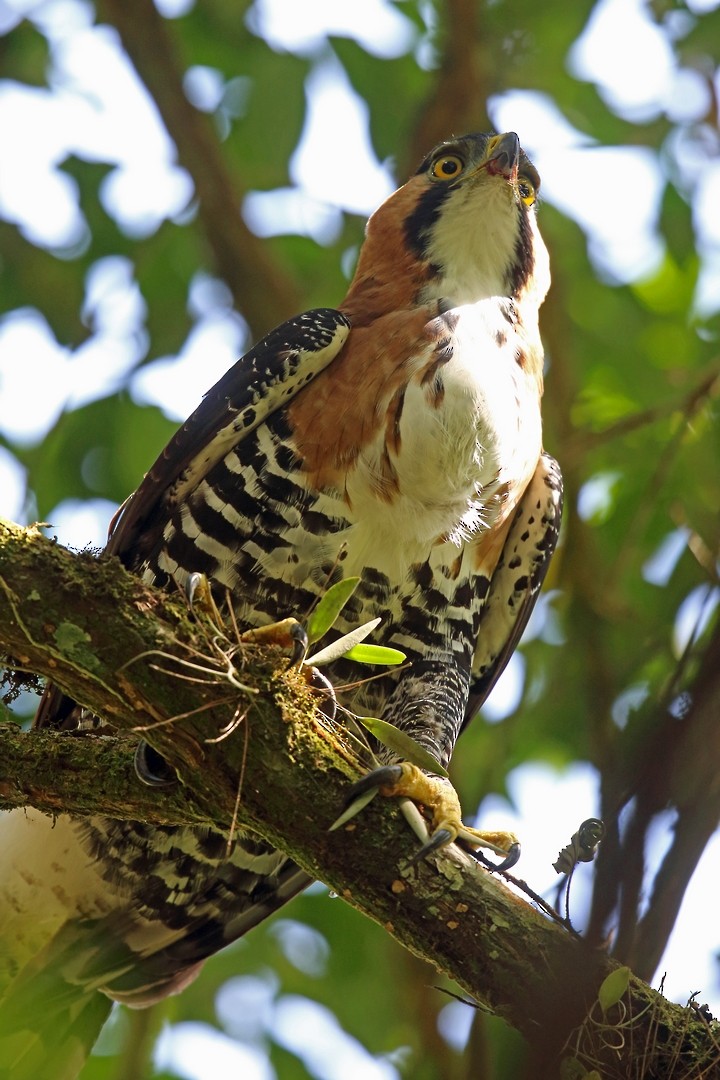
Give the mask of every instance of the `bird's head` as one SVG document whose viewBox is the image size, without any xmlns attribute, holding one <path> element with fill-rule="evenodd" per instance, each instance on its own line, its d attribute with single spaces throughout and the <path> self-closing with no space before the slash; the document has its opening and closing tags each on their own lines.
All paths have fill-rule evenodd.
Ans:
<svg viewBox="0 0 720 1080">
<path fill-rule="evenodd" d="M 550 282 L 548 254 L 537 227 L 536 214 L 540 177 L 513 133 L 497 134 L 471 134 L 442 143 L 425 158 L 414 176 L 384 202 L 370 218 L 351 293 L 374 292 L 373 283 L 387 285 L 394 280 L 396 290 L 408 289 L 403 303 L 431 303 L 434 299 L 456 306 L 500 295 L 538 308 L 545 296 Z"/>
</svg>

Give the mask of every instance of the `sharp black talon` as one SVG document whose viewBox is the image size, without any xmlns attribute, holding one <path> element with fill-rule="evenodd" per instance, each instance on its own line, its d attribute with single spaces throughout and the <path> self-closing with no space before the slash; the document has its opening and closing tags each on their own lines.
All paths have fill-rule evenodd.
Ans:
<svg viewBox="0 0 720 1080">
<path fill-rule="evenodd" d="M 350 787 L 347 793 L 344 805 L 347 806 L 359 796 L 372 789 L 385 785 L 395 784 L 401 779 L 403 772 L 401 765 L 386 765 L 371 771 Z"/>
<path fill-rule="evenodd" d="M 192 572 L 187 578 L 185 582 L 184 589 L 187 602 L 189 607 L 192 609 L 197 591 L 203 579 L 203 574 L 196 572 Z"/>
<path fill-rule="evenodd" d="M 448 844 L 453 838 L 452 833 L 446 829 L 440 827 L 411 859 L 407 860 L 406 866 L 411 867 L 423 860 L 428 856 Z"/>
<path fill-rule="evenodd" d="M 516 843 L 511 846 L 504 860 L 499 864 L 488 863 L 494 871 L 505 871 L 510 869 L 516 865 L 520 858 L 521 854 L 521 843 Z"/>
<path fill-rule="evenodd" d="M 139 780 L 144 784 L 151 787 L 167 787 L 177 782 L 177 775 L 165 758 L 146 742 L 142 740 L 137 746 L 134 757 L 134 765 L 136 774 Z"/>
<path fill-rule="evenodd" d="M 303 661 L 307 653 L 309 643 L 307 634 L 303 626 L 298 622 L 294 622 L 290 630 L 290 636 L 293 642 L 293 650 L 291 658 L 291 666 L 298 665 Z"/>
</svg>

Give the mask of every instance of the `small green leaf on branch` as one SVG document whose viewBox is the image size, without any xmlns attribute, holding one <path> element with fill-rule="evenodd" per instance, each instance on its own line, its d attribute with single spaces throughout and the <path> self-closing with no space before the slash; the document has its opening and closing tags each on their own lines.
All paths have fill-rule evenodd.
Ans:
<svg viewBox="0 0 720 1080">
<path fill-rule="evenodd" d="M 312 643 L 320 639 L 334 624 L 342 610 L 356 589 L 360 581 L 360 577 L 348 577 L 331 586 L 321 599 L 309 618 L 307 626 L 308 641 Z"/>
<path fill-rule="evenodd" d="M 598 990 L 598 999 L 603 1012 L 606 1013 L 621 1000 L 627 990 L 631 973 L 629 967 L 624 966 L 612 971 L 605 979 Z"/>
</svg>

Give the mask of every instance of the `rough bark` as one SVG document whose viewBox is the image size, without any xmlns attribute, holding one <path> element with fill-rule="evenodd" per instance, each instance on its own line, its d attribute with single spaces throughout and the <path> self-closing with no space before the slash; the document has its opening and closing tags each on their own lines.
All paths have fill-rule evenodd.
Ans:
<svg viewBox="0 0 720 1080">
<path fill-rule="evenodd" d="M 493 1009 L 526 1036 L 536 1051 L 534 1076 L 554 1076 L 561 1047 L 586 1069 L 599 1068 L 604 1077 L 702 1077 L 720 1068 L 716 1031 L 689 1009 L 671 1004 L 633 976 L 618 1002 L 601 1010 L 597 990 L 618 964 L 536 910 L 455 846 L 411 869 L 403 865 L 418 844 L 391 801 L 376 799 L 347 828 L 328 833 L 349 780 L 358 774 L 357 761 L 344 729 L 318 718 L 312 692 L 278 651 L 239 650 L 233 658 L 235 686 L 228 679 L 208 624 L 190 621 L 182 605 L 140 584 L 114 560 L 73 554 L 43 538 L 39 531 L 0 523 L 0 648 L 21 668 L 48 676 L 122 732 L 111 737 L 19 732 L 10 726 L 1 729 L 0 806 L 32 804 L 48 811 L 99 812 L 160 822 L 210 822 L 229 832 L 235 819 L 291 853 L 300 865 L 365 914 L 382 924 L 398 941 L 456 980 L 472 997 Z M 145 737 L 176 767 L 181 782 L 167 789 L 147 790 L 136 780 L 132 766 L 134 741 L 126 730 L 149 725 Z M 201 685 L 177 676 L 200 675 L 186 661 L 217 669 L 217 675 Z M 216 739 L 234 718 L 237 727 L 218 743 Z"/>
</svg>

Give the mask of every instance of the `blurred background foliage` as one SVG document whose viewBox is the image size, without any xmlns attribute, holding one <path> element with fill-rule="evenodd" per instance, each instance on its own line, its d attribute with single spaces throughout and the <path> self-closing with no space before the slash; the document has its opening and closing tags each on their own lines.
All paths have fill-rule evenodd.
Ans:
<svg viewBox="0 0 720 1080">
<path fill-rule="evenodd" d="M 462 738 L 452 774 L 467 810 L 524 807 L 526 848 L 540 835 L 555 855 L 588 812 L 604 817 L 609 833 L 596 868 L 584 868 L 572 908 L 578 925 L 652 979 L 673 927 L 692 963 L 674 985 L 718 1003 L 717 933 L 680 907 L 686 887 L 716 829 L 720 808 L 720 660 L 718 596 L 720 242 L 719 13 L 713 0 L 544 0 L 377 0 L 367 3 L 278 0 L 100 0 L 0 0 L 0 510 L 16 519 L 49 521 L 70 544 L 98 543 L 112 510 L 132 490 L 183 416 L 252 339 L 301 308 L 338 303 L 344 292 L 368 213 L 442 137 L 470 130 L 515 129 L 543 175 L 542 229 L 551 252 L 554 285 L 541 317 L 547 354 L 545 445 L 561 461 L 568 495 L 563 538 L 540 609 L 498 696 Z M 504 1025 L 432 988 L 442 980 L 318 885 L 277 917 L 216 959 L 181 997 L 147 1013 L 116 1012 L 83 1076 L 87 1080 L 147 1076 L 502 1078 L 520 1076 L 522 1048 Z M 554 881 L 547 861 L 540 877 L 526 876 L 541 891 Z"/>
</svg>

